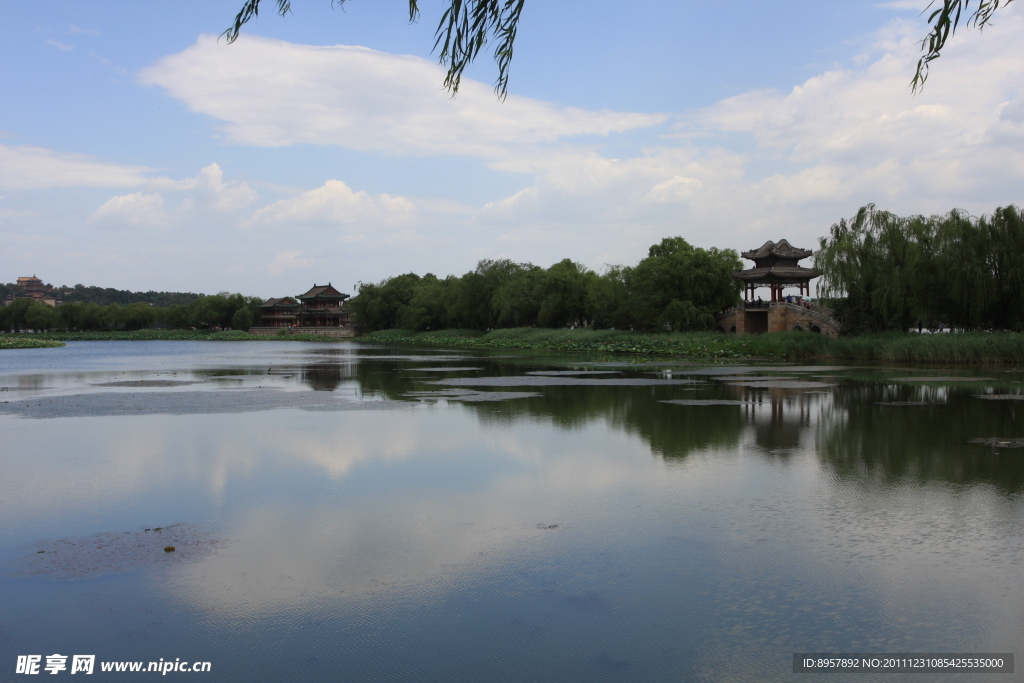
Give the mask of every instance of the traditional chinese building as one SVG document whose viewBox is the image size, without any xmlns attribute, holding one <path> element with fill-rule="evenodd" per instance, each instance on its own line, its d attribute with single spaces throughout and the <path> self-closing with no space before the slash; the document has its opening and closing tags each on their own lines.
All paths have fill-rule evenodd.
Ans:
<svg viewBox="0 0 1024 683">
<path fill-rule="evenodd" d="M 741 253 L 743 258 L 754 261 L 754 267 L 732 274 L 744 283 L 744 303 L 719 315 L 716 320 L 719 331 L 734 333 L 756 333 L 793 330 L 821 333 L 834 337 L 838 335 L 840 326 L 832 311 L 805 298 L 809 291 L 810 280 L 821 275 L 817 270 L 800 266 L 799 261 L 812 255 L 810 250 L 795 248 L 784 239 L 777 243 L 769 241 L 757 249 Z M 764 287 L 769 288 L 769 297 L 767 301 L 755 296 L 756 290 Z M 794 287 L 798 289 L 798 294 L 784 295 L 784 289 Z"/>
<path fill-rule="evenodd" d="M 17 280 L 17 286 L 23 288 L 26 297 L 37 298 L 42 298 L 45 294 L 43 281 L 34 275 L 30 277 L 19 277 Z"/>
<path fill-rule="evenodd" d="M 16 283 L 17 287 L 21 288 L 22 293 L 12 296 L 8 296 L 4 302 L 5 305 L 11 305 L 15 300 L 28 298 L 34 299 L 52 307 L 60 306 L 63 302 L 60 295 L 47 294 L 42 280 L 34 275 L 30 277 L 19 277 Z"/>
<path fill-rule="evenodd" d="M 250 328 L 249 333 L 266 336 L 278 334 L 282 329 L 297 334 L 315 334 L 336 337 L 350 337 L 356 335 L 350 312 L 345 302 L 350 297 L 329 285 L 315 285 L 304 294 L 294 297 L 272 298 L 260 305 L 260 318 L 257 326 Z"/>
<path fill-rule="evenodd" d="M 297 298 L 285 297 L 283 298 L 271 298 L 259 306 L 260 312 L 260 317 L 257 327 L 288 328 L 295 327 L 298 323 L 297 311 L 302 307 Z"/>
</svg>

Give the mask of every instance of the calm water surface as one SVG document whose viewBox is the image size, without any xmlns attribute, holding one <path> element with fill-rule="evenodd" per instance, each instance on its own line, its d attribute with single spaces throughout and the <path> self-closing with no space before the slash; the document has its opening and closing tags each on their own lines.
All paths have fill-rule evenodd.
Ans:
<svg viewBox="0 0 1024 683">
<path fill-rule="evenodd" d="M 95 654 L 98 661 L 211 661 L 211 674 L 168 673 L 168 677 L 224 681 L 707 681 L 790 680 L 793 652 L 1024 652 L 1024 448 L 1009 448 L 1024 436 L 1024 373 L 1016 371 L 788 366 L 704 366 L 667 362 L 632 364 L 597 357 L 487 354 L 334 343 L 242 342 L 77 342 L 62 348 L 0 352 L 0 680 L 27 680 L 14 672 L 18 654 Z M 1022 680 L 1013 676 L 927 676 L 928 680 Z M 895 675 L 831 675 L 829 681 L 895 680 Z M 96 671 L 96 681 L 153 677 Z M 159 549 L 168 537 L 181 548 L 173 554 Z"/>
</svg>

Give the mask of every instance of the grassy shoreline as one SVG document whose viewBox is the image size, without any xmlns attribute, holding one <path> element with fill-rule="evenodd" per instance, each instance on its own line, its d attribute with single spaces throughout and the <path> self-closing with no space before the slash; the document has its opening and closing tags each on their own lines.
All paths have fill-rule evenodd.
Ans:
<svg viewBox="0 0 1024 683">
<path fill-rule="evenodd" d="M 612 330 L 515 328 L 494 330 L 487 333 L 470 330 L 443 330 L 431 332 L 415 332 L 407 330 L 382 330 L 356 338 L 359 342 L 484 349 L 526 349 L 563 352 L 586 352 L 712 360 L 768 359 L 976 365 L 1024 365 L 1024 334 L 1005 332 L 971 332 L 924 335 L 905 333 L 884 333 L 834 339 L 805 332 L 787 332 L 757 335 L 724 335 L 720 333 L 646 333 Z M 0 335 L 0 349 L 61 346 L 67 341 L 148 340 L 251 341 L 342 341 L 336 338 L 313 335 L 257 336 L 240 331 L 146 330 L 139 331 L 47 333 L 20 335 Z"/>
<path fill-rule="evenodd" d="M 64 347 L 66 344 L 61 341 L 47 338 L 24 337 L 5 335 L 0 335 L 0 350 L 15 349 L 46 348 L 55 348 Z"/>
<path fill-rule="evenodd" d="M 724 335 L 720 333 L 643 333 L 611 330 L 518 328 L 495 330 L 488 333 L 460 330 L 447 330 L 417 333 L 405 330 L 378 331 L 359 338 L 361 342 L 397 343 L 468 348 L 530 349 L 566 352 L 591 352 L 717 360 L 764 359 L 880 362 L 899 362 L 976 365 L 1014 365 L 1024 363 L 1024 334 L 975 332 L 923 335 L 904 333 L 887 333 L 835 339 L 805 332 L 787 332 L 757 335 Z"/>
</svg>

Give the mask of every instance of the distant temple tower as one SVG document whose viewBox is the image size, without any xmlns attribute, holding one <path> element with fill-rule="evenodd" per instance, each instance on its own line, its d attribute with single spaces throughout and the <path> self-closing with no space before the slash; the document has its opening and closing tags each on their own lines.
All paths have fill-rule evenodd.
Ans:
<svg viewBox="0 0 1024 683">
<path fill-rule="evenodd" d="M 43 281 L 34 275 L 30 277 L 19 277 L 17 280 L 17 286 L 22 287 L 26 297 L 41 299 L 45 294 Z"/>
<path fill-rule="evenodd" d="M 21 277 L 17 278 L 17 287 L 21 288 L 22 293 L 6 297 L 3 305 L 10 305 L 15 301 L 19 299 L 33 299 L 52 307 L 60 306 L 63 303 L 62 298 L 59 294 L 47 294 L 42 280 L 34 275 L 30 277 Z"/>
<path fill-rule="evenodd" d="M 809 331 L 837 337 L 841 326 L 830 309 L 811 302 L 803 297 L 809 293 L 810 280 L 820 275 L 819 271 L 799 265 L 799 261 L 812 255 L 812 251 L 793 247 L 783 238 L 777 243 L 769 241 L 757 249 L 741 253 L 744 258 L 754 261 L 754 267 L 732 274 L 744 283 L 744 303 L 721 314 L 716 319 L 718 330 L 732 333 L 756 333 L 782 331 Z M 769 301 L 753 298 L 756 288 L 768 287 L 770 291 Z M 798 295 L 783 295 L 785 287 L 798 287 Z"/>
</svg>

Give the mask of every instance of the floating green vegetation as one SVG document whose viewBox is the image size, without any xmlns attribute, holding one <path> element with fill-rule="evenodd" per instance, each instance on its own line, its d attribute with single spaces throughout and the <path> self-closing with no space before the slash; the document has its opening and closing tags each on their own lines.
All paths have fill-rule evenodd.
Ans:
<svg viewBox="0 0 1024 683">
<path fill-rule="evenodd" d="M 1024 364 L 1024 334 L 972 332 L 923 335 L 908 333 L 883 333 L 835 339 L 807 332 L 785 332 L 757 335 L 726 335 L 719 333 L 644 333 L 612 330 L 513 328 L 494 330 L 488 333 L 459 330 L 416 332 L 405 330 L 383 330 L 364 335 L 358 341 L 480 348 L 521 349 L 682 357 L 713 361 L 752 358 L 961 364 Z"/>
<path fill-rule="evenodd" d="M 5 349 L 47 348 L 56 348 L 66 346 L 62 341 L 50 339 L 44 339 L 32 337 L 13 337 L 4 335 L 0 335 L 0 350 Z"/>
</svg>

